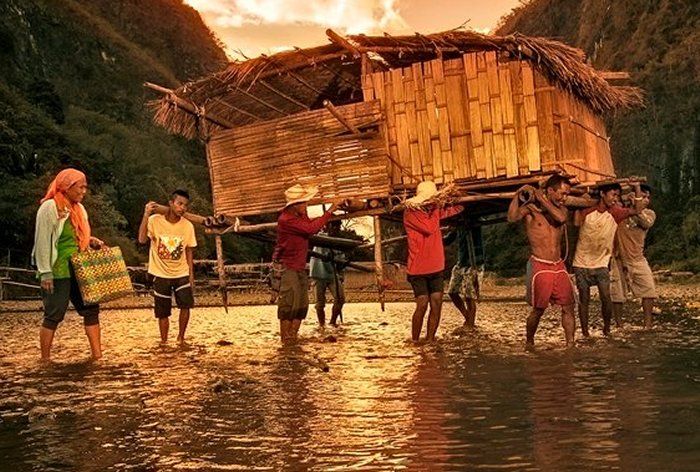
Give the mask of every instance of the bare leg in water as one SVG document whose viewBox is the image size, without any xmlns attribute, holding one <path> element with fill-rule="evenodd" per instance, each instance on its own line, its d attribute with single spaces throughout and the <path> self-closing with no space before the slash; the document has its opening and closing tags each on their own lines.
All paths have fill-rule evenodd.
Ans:
<svg viewBox="0 0 700 472">
<path fill-rule="evenodd" d="M 185 334 L 188 324 L 190 315 L 190 308 L 181 308 L 179 316 L 179 332 L 177 340 L 180 344 L 184 342 Z"/>
<path fill-rule="evenodd" d="M 449 296 L 452 302 L 465 319 L 464 326 L 469 327 L 473 327 L 473 318 L 470 325 L 470 313 L 468 308 L 465 303 L 462 299 L 459 294 L 455 293 L 449 293 Z M 468 304 L 469 299 L 466 299 Z"/>
<path fill-rule="evenodd" d="M 290 344 L 291 340 L 292 320 L 280 320 L 280 337 L 283 344 Z"/>
<path fill-rule="evenodd" d="M 566 346 L 571 348 L 574 344 L 575 336 L 575 323 L 574 304 L 562 306 L 562 319 L 561 323 L 564 330 L 566 341 Z"/>
<path fill-rule="evenodd" d="M 603 334 L 607 336 L 610 334 L 611 325 L 613 310 L 613 305 L 611 297 L 610 288 L 610 283 L 598 283 L 599 296 L 601 301 L 601 309 L 603 320 Z"/>
<path fill-rule="evenodd" d="M 158 320 L 161 339 L 161 344 L 166 344 L 168 339 L 169 325 L 169 317 L 165 317 L 163 318 L 159 318 Z"/>
<path fill-rule="evenodd" d="M 644 317 L 644 329 L 648 330 L 652 328 L 652 321 L 653 309 L 655 298 L 642 298 L 642 305 Z"/>
<path fill-rule="evenodd" d="M 588 317 L 589 313 L 590 293 L 590 288 L 582 289 L 584 288 L 579 287 L 579 318 L 581 326 L 582 335 L 585 337 L 589 337 L 589 328 Z"/>
<path fill-rule="evenodd" d="M 39 337 L 40 341 L 41 353 L 41 357 L 42 361 L 46 362 L 50 361 L 51 348 L 55 332 L 56 331 L 42 326 L 40 329 L 40 335 Z"/>
<path fill-rule="evenodd" d="M 419 342 L 420 334 L 422 330 L 423 320 L 429 304 L 429 295 L 420 295 L 415 298 L 416 306 L 412 319 L 412 338 L 413 342 Z"/>
<path fill-rule="evenodd" d="M 429 305 L 430 303 L 430 310 L 428 318 L 428 325 L 427 327 L 428 331 L 426 339 L 429 343 L 435 340 L 437 329 L 438 329 L 441 317 L 441 309 L 443 297 L 443 292 L 430 293 Z"/>
<path fill-rule="evenodd" d="M 538 308 L 533 308 L 530 314 L 527 319 L 526 326 L 526 348 L 530 349 L 534 348 L 534 337 L 538 327 L 541 317 L 545 310 Z"/>
<path fill-rule="evenodd" d="M 99 323 L 94 325 L 86 326 L 84 328 L 89 341 L 90 346 L 91 350 L 91 355 L 93 360 L 97 360 L 102 357 L 101 342 L 101 329 Z"/>
<path fill-rule="evenodd" d="M 623 303 L 621 302 L 613 302 L 613 318 L 615 322 L 616 328 L 622 328 L 623 324 L 622 321 L 623 307 Z"/>
</svg>

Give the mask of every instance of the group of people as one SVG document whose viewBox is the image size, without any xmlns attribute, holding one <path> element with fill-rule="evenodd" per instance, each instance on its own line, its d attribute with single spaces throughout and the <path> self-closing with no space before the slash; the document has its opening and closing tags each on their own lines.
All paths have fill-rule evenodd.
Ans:
<svg viewBox="0 0 700 472">
<path fill-rule="evenodd" d="M 600 200 L 597 205 L 575 212 L 574 222 L 580 229 L 573 265 L 579 299 L 579 316 L 582 334 L 589 336 L 590 287 L 597 285 L 602 305 L 603 333 L 609 334 L 613 317 L 620 327 L 622 306 L 629 289 L 642 300 L 645 326 L 650 328 L 655 289 L 652 274 L 643 252 L 645 235 L 654 222 L 655 214 L 649 207 L 651 188 L 636 183 L 628 206 L 622 205 L 620 184 L 599 187 Z M 70 259 L 75 252 L 104 247 L 104 243 L 92 235 L 87 213 L 82 201 L 87 190 L 87 180 L 83 172 L 69 168 L 59 172 L 50 185 L 37 213 L 33 255 L 41 285 L 44 313 L 40 334 L 41 358 L 49 361 L 55 331 L 64 317 L 70 301 L 83 320 L 93 359 L 101 358 L 99 306 L 83 302 Z M 330 321 L 334 326 L 342 318 L 344 258 L 330 249 L 313 248 L 310 273 L 306 270 L 310 238 L 326 227 L 329 235 L 337 235 L 340 223 L 331 220 L 333 213 L 344 205 L 342 200 L 335 201 L 319 218 L 309 218 L 306 204 L 318 194 L 317 188 L 296 184 L 285 191 L 286 204 L 278 217 L 277 239 L 273 255 L 273 285 L 277 292 L 277 312 L 282 343 L 293 343 L 308 312 L 309 274 L 316 284 L 316 314 L 320 325 L 325 325 L 325 295 L 330 288 L 334 300 Z M 569 217 L 565 203 L 572 186 L 565 177 L 555 174 L 548 179 L 542 189 L 526 186 L 517 192 L 508 209 L 508 220 L 512 222 L 523 220 L 531 250 L 527 268 L 527 299 L 532 308 L 526 324 L 526 343 L 531 346 L 542 314 L 550 304 L 561 306 L 563 326 L 567 345 L 573 344 L 575 327 L 575 292 L 561 249 L 563 240 L 567 240 L 566 223 Z M 178 341 L 183 342 L 194 300 L 193 250 L 197 245 L 194 227 L 185 217 L 191 197 L 185 190 L 174 190 L 165 210 L 152 201 L 146 204 L 138 235 L 139 244 L 150 243 L 148 271 L 153 277 L 154 313 L 159 325 L 161 341 L 167 343 L 173 296 L 179 309 Z M 434 341 L 440 323 L 444 281 L 445 260 L 441 221 L 465 211 L 462 205 L 440 205 L 434 200 L 439 191 L 432 181 L 424 181 L 418 185 L 416 195 L 406 201 L 403 219 L 408 244 L 407 277 L 415 297 L 415 308 L 412 319 L 412 339 L 419 342 L 427 312 L 426 341 Z M 474 227 L 460 226 L 445 239 L 458 241 L 457 263 L 452 271 L 448 292 L 451 300 L 464 317 L 466 327 L 474 327 L 479 286 L 476 265 Z"/>
<path fill-rule="evenodd" d="M 104 242 L 92 235 L 87 212 L 82 203 L 88 187 L 86 176 L 83 172 L 72 168 L 67 168 L 58 173 L 50 185 L 37 212 L 34 247 L 32 255 L 40 281 L 44 313 L 40 334 L 41 359 L 49 362 L 55 330 L 64 318 L 70 301 L 83 320 L 93 360 L 102 358 L 99 317 L 99 305 L 84 303 L 70 259 L 78 251 L 103 248 Z M 146 205 L 138 236 L 139 243 L 150 243 L 148 271 L 153 277 L 154 313 L 159 323 L 161 342 L 167 342 L 173 295 L 180 311 L 178 340 L 183 342 L 194 298 L 193 248 L 197 245 L 193 224 L 183 217 L 188 209 L 190 197 L 185 190 L 175 190 L 170 197 L 167 210 L 161 214 L 156 212 L 158 205 L 152 201 Z"/>
<path fill-rule="evenodd" d="M 634 193 L 625 202 L 621 197 L 622 188 L 619 182 L 598 186 L 599 200 L 596 205 L 575 211 L 573 224 L 580 229 L 572 264 L 578 295 L 578 312 L 582 336 L 589 337 L 589 313 L 591 288 L 596 285 L 600 297 L 604 336 L 610 333 L 613 313 L 616 313 L 615 323 L 620 327 L 622 306 L 629 290 L 637 297 L 642 299 L 645 329 L 651 328 L 653 301 L 657 296 L 652 272 L 644 255 L 644 244 L 647 231 L 653 224 L 656 215 L 649 207 L 652 189 L 646 184 L 634 183 Z M 531 251 L 527 266 L 527 299 L 532 308 L 526 324 L 526 342 L 528 346 L 534 345 L 534 337 L 542 315 L 550 304 L 561 306 L 562 322 L 567 345 L 573 345 L 575 329 L 575 291 L 564 261 L 569 254 L 562 255 L 562 238 L 568 247 L 567 221 L 569 217 L 565 201 L 571 189 L 569 180 L 559 174 L 550 176 L 542 189 L 527 186 L 520 189 L 513 198 L 508 209 L 508 221 L 513 222 L 523 220 Z"/>
</svg>

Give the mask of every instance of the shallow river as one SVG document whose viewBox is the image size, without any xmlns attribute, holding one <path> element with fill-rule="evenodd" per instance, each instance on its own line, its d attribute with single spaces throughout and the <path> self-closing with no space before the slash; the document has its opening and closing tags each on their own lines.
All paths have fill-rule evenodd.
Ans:
<svg viewBox="0 0 700 472">
<path fill-rule="evenodd" d="M 563 337 L 556 312 L 547 312 L 539 333 L 536 353 L 523 352 L 525 305 L 517 303 L 481 303 L 476 333 L 459 332 L 460 316 L 446 304 L 438 344 L 413 346 L 409 342 L 411 304 L 389 304 L 382 315 L 377 304 L 354 304 L 347 306 L 343 328 L 318 331 L 310 317 L 302 328 L 301 350 L 279 348 L 274 307 L 208 308 L 195 309 L 188 333 L 189 347 L 159 346 L 156 322 L 148 310 L 105 311 L 102 318 L 105 359 L 96 365 L 86 362 L 88 347 L 78 317 L 71 312 L 57 333 L 52 366 L 37 363 L 39 314 L 0 314 L 0 469 L 4 471 L 97 470 L 417 470 L 665 470 L 698 470 L 700 459 L 700 315 L 669 306 L 657 320 L 661 329 L 647 334 L 632 326 L 607 339 L 600 337 L 599 317 L 594 316 L 593 337 L 569 352 L 561 348 Z M 638 325 L 639 314 L 629 312 L 627 318 Z"/>
</svg>

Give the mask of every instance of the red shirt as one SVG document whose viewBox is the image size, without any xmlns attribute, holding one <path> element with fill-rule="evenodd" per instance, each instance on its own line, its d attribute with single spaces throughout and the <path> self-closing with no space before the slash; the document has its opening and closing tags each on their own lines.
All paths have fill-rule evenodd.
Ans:
<svg viewBox="0 0 700 472">
<path fill-rule="evenodd" d="M 433 210 L 429 213 L 423 210 L 405 210 L 403 220 L 408 242 L 408 249 L 407 274 L 414 275 L 433 274 L 444 270 L 445 262 L 443 243 L 440 228 L 440 220 L 454 215 L 462 211 L 463 207 L 459 205 L 440 210 Z"/>
<path fill-rule="evenodd" d="M 297 216 L 290 211 L 282 211 L 278 219 L 277 236 L 277 243 L 273 255 L 273 260 L 279 260 L 283 266 L 292 270 L 305 271 L 309 242 L 309 237 L 319 232 L 326 224 L 332 215 L 329 211 L 320 217 L 312 219 L 307 216 Z"/>
</svg>

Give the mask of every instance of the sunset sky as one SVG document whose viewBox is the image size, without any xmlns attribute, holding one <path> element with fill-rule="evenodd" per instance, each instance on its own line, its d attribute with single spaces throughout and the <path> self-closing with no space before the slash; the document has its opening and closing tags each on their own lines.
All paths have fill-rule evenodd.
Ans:
<svg viewBox="0 0 700 472">
<path fill-rule="evenodd" d="M 226 45 L 228 54 L 233 58 L 242 58 L 240 52 L 249 57 L 254 57 L 262 53 L 270 54 L 296 46 L 303 47 L 326 44 L 325 30 L 330 27 L 342 33 L 380 34 L 386 31 L 392 34 L 428 33 L 455 28 L 468 21 L 467 26 L 480 32 L 487 32 L 496 25 L 498 19 L 520 3 L 518 0 L 184 0 L 199 11 L 207 24 Z"/>
</svg>

